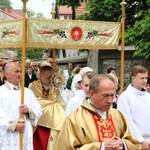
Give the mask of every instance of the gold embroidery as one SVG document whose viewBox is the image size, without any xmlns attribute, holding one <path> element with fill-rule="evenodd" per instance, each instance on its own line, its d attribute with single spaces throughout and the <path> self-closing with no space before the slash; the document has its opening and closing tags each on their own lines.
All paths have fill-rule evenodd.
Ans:
<svg viewBox="0 0 150 150">
<path fill-rule="evenodd" d="M 95 123 L 97 129 L 100 142 L 104 141 L 105 140 L 114 136 L 115 134 L 116 136 L 116 133 L 113 122 L 111 116 L 110 116 L 105 120 L 104 120 L 100 117 L 98 117 L 94 115 L 93 115 Z"/>
</svg>

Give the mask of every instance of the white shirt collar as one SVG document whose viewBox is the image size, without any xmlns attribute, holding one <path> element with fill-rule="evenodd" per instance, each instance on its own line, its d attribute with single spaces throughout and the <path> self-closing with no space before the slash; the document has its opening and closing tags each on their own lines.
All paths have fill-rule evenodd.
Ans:
<svg viewBox="0 0 150 150">
<path fill-rule="evenodd" d="M 11 90 L 14 90 L 14 85 L 7 81 L 6 82 L 9 86 Z M 18 86 L 19 86 L 19 85 L 18 84 Z"/>
<path fill-rule="evenodd" d="M 96 111 L 101 117 L 103 119 L 107 119 L 107 112 L 105 111 L 98 110 L 93 104 L 90 98 L 87 100 L 88 102 Z"/>
</svg>

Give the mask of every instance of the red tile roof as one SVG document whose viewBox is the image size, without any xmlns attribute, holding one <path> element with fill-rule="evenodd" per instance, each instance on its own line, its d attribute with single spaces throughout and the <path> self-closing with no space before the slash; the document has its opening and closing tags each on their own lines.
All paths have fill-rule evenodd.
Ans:
<svg viewBox="0 0 150 150">
<path fill-rule="evenodd" d="M 72 15 L 72 11 L 71 7 L 63 6 L 59 6 L 58 8 L 60 16 L 61 15 Z M 85 9 L 86 5 L 86 4 L 85 0 L 84 2 L 81 2 L 79 7 L 75 9 L 77 10 L 75 10 L 76 12 L 76 16 L 83 14 L 87 12 Z"/>
<path fill-rule="evenodd" d="M 79 7 L 77 7 L 75 11 L 76 11 L 76 16 L 81 15 L 87 13 L 86 8 L 85 10 L 86 6 L 86 2 L 81 2 Z"/>
<path fill-rule="evenodd" d="M 18 14 L 13 12 L 12 10 L 6 9 L 7 10 L 0 9 L 0 13 L 1 12 L 5 14 L 14 18 L 15 19 L 22 19 L 23 17 L 22 16 Z"/>
<path fill-rule="evenodd" d="M 60 16 L 61 15 L 72 15 L 72 11 L 71 7 L 63 6 L 59 6 L 58 8 Z"/>
</svg>

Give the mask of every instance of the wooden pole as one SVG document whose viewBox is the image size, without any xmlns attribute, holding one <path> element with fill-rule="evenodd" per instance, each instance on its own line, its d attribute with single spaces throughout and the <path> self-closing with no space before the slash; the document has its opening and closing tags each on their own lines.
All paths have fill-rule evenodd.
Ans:
<svg viewBox="0 0 150 150">
<path fill-rule="evenodd" d="M 54 69 L 56 69 L 56 49 L 53 48 L 52 51 L 53 65 Z M 52 15 L 52 19 L 55 19 L 55 15 L 56 13 L 54 5 L 54 1 L 52 4 L 52 9 L 51 13 Z"/>
<path fill-rule="evenodd" d="M 26 43 L 26 4 L 28 0 L 22 0 L 23 4 L 23 22 L 22 37 L 22 75 L 21 90 L 21 104 L 24 104 L 24 86 L 25 82 L 24 84 L 25 80 L 25 59 Z M 24 133 L 20 132 L 20 150 L 23 150 L 23 134 Z M 24 119 L 24 114 L 21 114 L 20 117 L 19 122 L 23 123 L 25 122 Z"/>
<path fill-rule="evenodd" d="M 125 0 L 124 0 L 120 3 L 122 7 L 122 22 L 121 20 L 122 24 L 122 34 L 121 49 L 121 82 L 120 86 L 121 88 L 120 89 L 122 93 L 124 89 L 124 39 L 125 25 L 125 7 L 127 3 L 126 4 Z"/>
</svg>

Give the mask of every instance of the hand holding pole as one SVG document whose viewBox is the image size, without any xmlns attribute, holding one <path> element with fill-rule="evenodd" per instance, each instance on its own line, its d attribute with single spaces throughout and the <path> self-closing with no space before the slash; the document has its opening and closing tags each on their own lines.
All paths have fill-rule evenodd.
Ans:
<svg viewBox="0 0 150 150">
<path fill-rule="evenodd" d="M 21 90 L 21 105 L 25 104 L 24 103 L 24 90 L 25 74 L 25 59 L 26 43 L 26 2 L 27 4 L 28 0 L 21 0 L 23 3 L 23 22 L 22 37 L 22 75 Z M 23 150 L 23 132 L 20 132 L 20 150 Z M 20 114 L 20 116 L 19 123 L 23 123 L 25 122 L 24 119 L 24 114 Z"/>
</svg>

